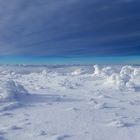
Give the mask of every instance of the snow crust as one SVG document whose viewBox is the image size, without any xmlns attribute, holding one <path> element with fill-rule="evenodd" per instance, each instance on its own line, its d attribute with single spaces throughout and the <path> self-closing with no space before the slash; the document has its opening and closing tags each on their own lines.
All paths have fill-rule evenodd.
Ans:
<svg viewBox="0 0 140 140">
<path fill-rule="evenodd" d="M 115 65 L 113 66 L 97 65 L 79 66 L 81 65 L 71 66 L 54 66 L 0 66 L 0 140 L 41 140 L 114 140 L 120 139 L 127 140 L 139 140 L 140 136 L 139 132 L 140 130 L 140 112 L 139 108 L 140 106 L 140 66 L 123 66 Z"/>
</svg>

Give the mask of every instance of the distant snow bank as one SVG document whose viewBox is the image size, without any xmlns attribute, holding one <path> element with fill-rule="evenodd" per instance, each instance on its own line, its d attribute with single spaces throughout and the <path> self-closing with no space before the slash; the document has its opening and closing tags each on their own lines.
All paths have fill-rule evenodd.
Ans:
<svg viewBox="0 0 140 140">
<path fill-rule="evenodd" d="M 120 90 L 129 90 L 136 91 L 137 89 L 140 85 L 140 67 L 128 66 L 124 66 L 120 68 L 120 70 L 117 70 L 119 69 L 113 67 L 114 66 L 110 67 L 102 67 L 98 65 L 94 65 L 94 74 L 92 75 L 96 76 L 101 77 L 106 79 L 105 84 L 108 86 L 112 86 L 112 88 L 116 88 Z"/>
<path fill-rule="evenodd" d="M 3 82 L 1 80 L 0 89 L 0 101 L 13 101 L 17 100 L 18 97 L 22 95 L 28 94 L 28 92 L 23 86 L 18 83 L 17 83 L 12 80 L 7 80 L 9 81 Z"/>
</svg>

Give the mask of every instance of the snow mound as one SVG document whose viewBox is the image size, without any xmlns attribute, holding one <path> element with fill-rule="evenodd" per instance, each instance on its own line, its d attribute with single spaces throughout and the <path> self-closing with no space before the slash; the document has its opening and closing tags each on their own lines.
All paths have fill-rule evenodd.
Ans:
<svg viewBox="0 0 140 140">
<path fill-rule="evenodd" d="M 140 85 L 139 83 L 140 79 L 140 69 L 139 67 L 129 66 L 124 66 L 122 67 L 118 70 L 117 68 L 108 66 L 106 67 L 102 67 L 98 65 L 94 65 L 94 71 L 93 75 L 96 76 L 100 77 L 105 79 L 105 82 L 104 82 L 107 87 L 111 87 L 115 89 L 115 88 L 120 90 L 123 91 L 129 90 L 130 91 L 136 91 Z"/>
<path fill-rule="evenodd" d="M 93 68 L 94 66 L 94 74 L 93 75 L 102 77 L 109 76 L 115 73 L 116 73 L 116 69 L 112 67 L 109 66 L 105 67 L 102 68 L 102 67 L 98 65 L 94 65 Z"/>
<path fill-rule="evenodd" d="M 14 82 L 13 80 L 9 80 L 9 81 L 4 82 L 1 84 L 0 91 L 0 101 L 10 101 L 17 100 L 18 97 L 22 95 L 28 94 L 28 92 L 23 86 L 18 83 Z"/>
<path fill-rule="evenodd" d="M 74 71 L 70 74 L 74 76 L 79 75 L 85 74 L 84 70 L 80 69 L 78 69 Z"/>
<path fill-rule="evenodd" d="M 109 126 L 118 127 L 127 127 L 127 124 L 125 123 L 121 120 L 116 120 L 112 121 L 109 125 Z"/>
</svg>

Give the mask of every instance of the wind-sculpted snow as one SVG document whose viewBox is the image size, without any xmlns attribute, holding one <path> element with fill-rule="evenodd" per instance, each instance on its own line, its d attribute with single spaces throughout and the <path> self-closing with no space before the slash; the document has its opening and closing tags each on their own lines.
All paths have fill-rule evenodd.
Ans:
<svg viewBox="0 0 140 140">
<path fill-rule="evenodd" d="M 118 90 L 124 91 L 129 90 L 135 91 L 139 90 L 140 86 L 140 67 L 132 66 L 123 66 L 118 68 L 117 66 L 113 67 L 114 66 L 104 66 L 94 65 L 93 67 L 79 68 L 73 66 L 74 68 L 70 71 L 68 71 L 68 68 L 64 68 L 62 74 L 61 70 L 63 69 L 56 69 L 56 71 L 52 71 L 47 69 L 43 69 L 40 71 L 34 72 L 30 71 L 30 73 L 21 73 L 23 74 L 18 73 L 16 69 L 15 70 L 7 71 L 1 71 L 0 75 L 1 77 L 1 81 L 0 94 L 1 100 L 4 99 L 13 99 L 16 94 L 19 94 L 23 92 L 27 93 L 27 90 L 35 90 L 48 88 L 49 89 L 59 89 L 80 88 L 85 87 L 83 88 L 88 88 L 89 84 L 89 82 L 91 86 L 97 80 L 98 82 L 100 77 L 101 85 L 105 87 L 103 88 L 112 88 Z"/>
<path fill-rule="evenodd" d="M 21 85 L 17 83 L 16 84 L 13 80 L 9 80 L 7 81 L 1 82 L 0 87 L 1 85 L 0 90 L 0 101 L 15 101 L 18 97 L 28 93 L 28 91 Z"/>
<path fill-rule="evenodd" d="M 140 79 L 140 67 L 128 66 L 124 66 L 119 69 L 116 68 L 116 69 L 112 67 L 104 67 L 102 68 L 97 65 L 94 66 L 95 71 L 94 72 L 94 76 L 98 76 L 104 78 L 106 80 L 105 83 L 108 88 L 111 87 L 115 89 L 122 90 L 122 91 L 129 90 L 137 91 L 139 89 L 140 83 L 139 85 Z"/>
<path fill-rule="evenodd" d="M 61 90 L 66 89 L 70 89 L 89 88 L 89 84 L 94 86 L 95 81 L 100 81 L 100 85 L 106 89 L 110 89 L 111 88 L 115 90 L 127 91 L 138 91 L 140 88 L 140 67 L 132 66 L 118 66 L 120 67 L 114 66 L 105 66 L 95 65 L 91 67 L 77 67 L 71 66 L 71 71 L 68 71 L 68 68 L 60 69 L 56 69 L 56 71 L 49 69 L 51 70 L 45 69 L 43 68 L 42 70 L 34 72 L 31 71 L 27 73 L 19 73 L 19 68 L 18 71 L 15 69 L 10 71 L 5 69 L 5 71 L 1 71 L 0 76 L 1 76 L 0 99 L 2 100 L 9 99 L 7 100 L 13 99 L 16 94 L 19 94 L 23 92 L 28 93 L 27 90 L 35 91 L 36 90 L 48 88 L 49 89 Z M 100 88 L 100 86 L 99 86 L 95 88 Z"/>
<path fill-rule="evenodd" d="M 140 103 L 140 66 L 112 66 L 94 65 L 82 66 L 75 66 L 0 66 L 0 139 L 5 140 L 23 140 L 27 139 L 32 140 L 84 140 L 123 140 L 139 140 L 140 136 L 140 109 L 139 111 Z"/>
</svg>

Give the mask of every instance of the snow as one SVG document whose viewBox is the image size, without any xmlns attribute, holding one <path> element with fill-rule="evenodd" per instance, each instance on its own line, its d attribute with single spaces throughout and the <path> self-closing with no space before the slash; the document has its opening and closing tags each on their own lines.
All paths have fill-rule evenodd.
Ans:
<svg viewBox="0 0 140 140">
<path fill-rule="evenodd" d="M 17 97 L 23 95 L 23 94 L 27 94 L 28 92 L 23 86 L 17 83 L 16 83 L 12 80 L 8 80 L 8 81 L 1 83 L 0 94 L 0 101 L 9 101 L 16 100 Z"/>
<path fill-rule="evenodd" d="M 139 111 L 140 103 L 140 66 L 118 66 L 92 65 L 82 66 L 78 65 L 74 66 L 59 66 L 0 66 L 0 140 L 73 140 L 116 140 L 120 139 L 127 140 L 139 140 L 140 136 L 139 132 L 140 130 L 140 109 Z"/>
</svg>

